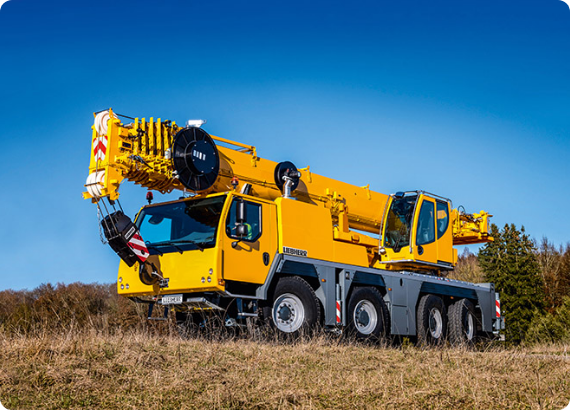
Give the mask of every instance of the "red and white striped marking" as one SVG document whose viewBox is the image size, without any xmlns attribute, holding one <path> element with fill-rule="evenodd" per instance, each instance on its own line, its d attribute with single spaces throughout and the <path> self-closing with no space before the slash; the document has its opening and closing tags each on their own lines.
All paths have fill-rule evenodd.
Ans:
<svg viewBox="0 0 570 410">
<path fill-rule="evenodd" d="M 105 159 L 107 147 L 108 139 L 106 135 L 101 135 L 103 136 L 97 136 L 93 141 L 93 154 L 95 161 L 103 160 Z"/>
<path fill-rule="evenodd" d="M 103 160 L 105 159 L 107 147 L 108 139 L 107 135 L 108 129 L 108 121 L 111 119 L 116 119 L 117 117 L 114 113 L 110 115 L 109 111 L 102 111 L 95 116 L 94 124 L 97 135 L 93 141 L 93 153 L 95 161 Z"/>
<path fill-rule="evenodd" d="M 342 320 L 341 319 L 341 301 L 337 300 L 336 303 L 336 322 L 340 324 Z"/>
<path fill-rule="evenodd" d="M 146 246 L 141 236 L 136 232 L 129 241 L 128 245 L 142 262 L 145 262 L 149 254 Z"/>
<path fill-rule="evenodd" d="M 496 317 L 499 318 L 501 317 L 501 311 L 500 304 L 500 300 L 496 300 Z"/>
</svg>

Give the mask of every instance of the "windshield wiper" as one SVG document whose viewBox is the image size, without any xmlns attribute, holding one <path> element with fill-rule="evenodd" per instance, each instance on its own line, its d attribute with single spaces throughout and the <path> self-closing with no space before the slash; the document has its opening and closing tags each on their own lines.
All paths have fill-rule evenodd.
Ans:
<svg viewBox="0 0 570 410">
<path fill-rule="evenodd" d="M 192 244 L 202 251 L 203 251 L 204 247 L 201 245 L 205 242 L 199 242 L 191 240 L 173 240 L 171 241 L 166 241 L 158 242 L 154 243 L 150 246 L 156 249 L 157 246 L 171 246 L 177 249 L 179 253 L 183 253 L 183 250 L 178 246 L 176 245 L 185 244 Z"/>
<path fill-rule="evenodd" d="M 154 245 L 156 244 L 149 244 L 151 243 L 147 241 L 145 244 L 148 249 L 153 249 L 161 256 L 163 256 L 163 253 Z"/>
<path fill-rule="evenodd" d="M 203 251 L 205 249 L 203 245 L 204 242 L 200 241 L 200 242 L 192 240 L 175 240 L 171 243 L 184 244 L 192 244 L 196 246 L 200 251 Z M 175 246 L 174 244 L 172 245 Z"/>
</svg>

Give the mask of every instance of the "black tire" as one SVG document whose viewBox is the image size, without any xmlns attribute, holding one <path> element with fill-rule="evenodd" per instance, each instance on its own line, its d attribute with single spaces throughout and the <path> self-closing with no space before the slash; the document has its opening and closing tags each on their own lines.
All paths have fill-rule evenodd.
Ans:
<svg viewBox="0 0 570 410">
<path fill-rule="evenodd" d="M 417 310 L 417 341 L 419 345 L 428 346 L 439 346 L 445 343 L 447 332 L 447 314 L 445 304 L 441 298 L 431 294 L 423 296 L 420 300 Z"/>
<path fill-rule="evenodd" d="M 271 324 L 279 333 L 296 337 L 303 333 L 309 333 L 314 330 L 321 319 L 320 310 L 320 303 L 311 286 L 303 279 L 296 276 L 280 278 L 274 291 L 273 302 L 271 309 Z"/>
<path fill-rule="evenodd" d="M 387 307 L 380 292 L 376 288 L 370 287 L 356 287 L 351 294 L 347 308 L 347 331 L 350 336 L 354 336 L 358 339 L 377 342 L 378 341 L 385 340 L 389 331 L 389 316 Z"/>
<path fill-rule="evenodd" d="M 477 333 L 477 323 L 475 313 L 475 308 L 472 302 L 467 299 L 462 299 L 449 306 L 448 314 L 449 339 L 452 345 L 469 345 L 474 343 Z"/>
</svg>

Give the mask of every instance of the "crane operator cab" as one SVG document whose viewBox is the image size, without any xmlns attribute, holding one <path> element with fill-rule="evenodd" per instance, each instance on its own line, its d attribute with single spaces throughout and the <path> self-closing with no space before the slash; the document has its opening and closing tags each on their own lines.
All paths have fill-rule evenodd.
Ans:
<svg viewBox="0 0 570 410">
<path fill-rule="evenodd" d="M 456 252 L 453 248 L 453 230 L 450 222 L 451 210 L 451 201 L 447 199 L 421 191 L 414 191 L 410 192 L 401 192 L 391 195 L 387 203 L 382 232 L 380 252 L 382 256 L 381 264 L 385 265 L 385 269 L 406 269 L 430 271 L 452 270 L 457 258 Z"/>
</svg>

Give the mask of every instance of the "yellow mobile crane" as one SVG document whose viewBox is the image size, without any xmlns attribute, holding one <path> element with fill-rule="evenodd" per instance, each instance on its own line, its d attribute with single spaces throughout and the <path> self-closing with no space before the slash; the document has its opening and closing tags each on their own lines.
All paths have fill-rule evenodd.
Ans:
<svg viewBox="0 0 570 410">
<path fill-rule="evenodd" d="M 91 159 L 84 197 L 96 203 L 102 216 L 101 224 L 106 240 L 122 259 L 118 274 L 118 293 L 139 302 L 150 303 L 149 317 L 155 302 L 174 312 L 180 324 L 203 323 L 216 313 L 223 314 L 226 325 L 238 325 L 247 318 L 263 316 L 280 332 L 297 334 L 301 329 L 319 325 L 338 332 L 346 328 L 361 338 L 381 338 L 389 335 L 416 336 L 421 343 L 442 343 L 448 335 L 453 342 L 471 341 L 479 335 L 498 333 L 503 325 L 498 297 L 492 284 L 474 284 L 446 279 L 443 273 L 454 268 L 458 254 L 453 246 L 491 241 L 488 213 L 468 214 L 453 208 L 449 199 L 421 191 L 400 192 L 387 195 L 315 174 L 307 167 L 300 170 L 290 161 L 278 163 L 259 157 L 255 147 L 210 135 L 201 128 L 203 121 L 190 121 L 184 128 L 171 121 L 131 118 L 125 125 L 112 110 L 95 113 L 92 137 Z M 125 179 L 149 189 L 147 196 L 149 204 L 141 209 L 133 223 L 118 205 L 119 186 Z M 152 204 L 152 189 L 164 193 L 179 189 L 185 195 L 177 201 Z"/>
</svg>

